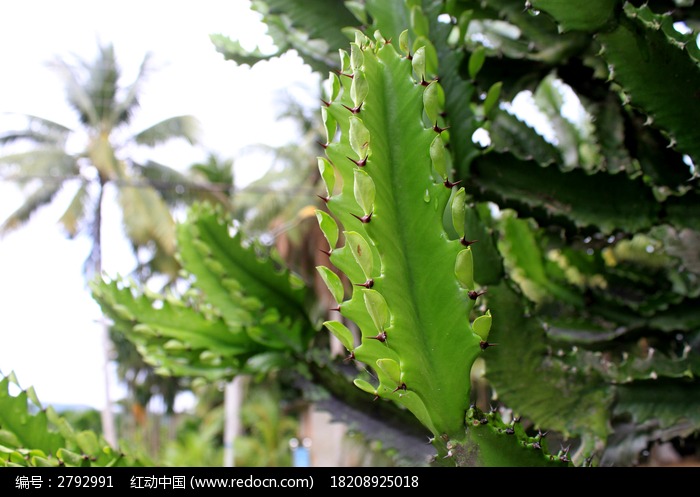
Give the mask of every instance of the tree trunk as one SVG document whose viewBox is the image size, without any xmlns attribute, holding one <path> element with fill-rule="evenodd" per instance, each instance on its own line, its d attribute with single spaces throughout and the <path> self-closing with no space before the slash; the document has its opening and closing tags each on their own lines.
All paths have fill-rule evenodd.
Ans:
<svg viewBox="0 0 700 497">
<path fill-rule="evenodd" d="M 101 335 L 103 350 L 103 371 L 104 381 L 105 403 L 101 413 L 102 429 L 104 438 L 112 447 L 117 448 L 118 445 L 115 422 L 111 400 L 110 369 L 111 342 L 109 336 L 109 326 L 101 319 Z"/>
<path fill-rule="evenodd" d="M 105 439 L 113 448 L 117 448 L 118 444 L 115 421 L 112 406 L 110 365 L 111 347 L 111 341 L 109 335 L 109 327 L 104 319 L 100 319 L 103 363 L 104 392 L 105 398 L 105 404 L 101 412 L 102 431 Z M 100 277 L 102 270 L 101 233 L 102 211 L 102 205 L 105 182 L 101 177 L 100 182 L 98 196 L 95 211 L 95 217 L 93 221 L 92 240 L 93 244 L 90 256 L 93 262 L 93 267 L 94 273 L 91 277 Z"/>
<path fill-rule="evenodd" d="M 234 447 L 235 439 L 241 432 L 241 418 L 240 413 L 243 400 L 245 385 L 245 377 L 239 375 L 234 378 L 232 382 L 227 383 L 224 392 L 224 409 L 225 415 L 224 424 L 224 456 L 223 467 L 235 467 L 235 452 Z"/>
</svg>

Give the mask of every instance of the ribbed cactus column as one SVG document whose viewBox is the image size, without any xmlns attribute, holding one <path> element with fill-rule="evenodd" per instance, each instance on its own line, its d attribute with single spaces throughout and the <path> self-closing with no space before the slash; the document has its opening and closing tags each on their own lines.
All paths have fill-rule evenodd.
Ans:
<svg viewBox="0 0 700 497">
<path fill-rule="evenodd" d="M 349 54 L 341 50 L 342 70 L 329 78 L 329 100 L 322 110 L 328 133 L 325 158 L 319 158 L 319 167 L 328 189 L 324 199 L 332 216 L 321 210 L 317 211 L 318 222 L 328 241 L 329 262 L 345 274 L 353 286 L 349 293 L 336 275 L 327 266 L 318 269 L 338 303 L 340 314 L 358 325 L 362 336 L 360 341 L 339 321 L 326 322 L 326 327 L 340 339 L 355 360 L 372 368 L 372 376 L 355 379 L 355 384 L 370 395 L 404 404 L 433 434 L 442 454 L 448 440 L 465 439 L 465 415 L 470 405 L 470 370 L 475 360 L 487 345 L 486 339 L 491 319 L 490 312 L 471 323 L 471 312 L 481 292 L 474 284 L 470 242 L 464 239 L 464 192 L 449 180 L 449 155 L 445 149 L 446 130 L 437 125 L 442 92 L 437 81 L 426 81 L 424 48 L 409 53 L 405 35 L 393 42 L 385 41 L 378 32 L 373 40 L 358 32 Z M 459 236 L 450 238 L 445 226 Z"/>
</svg>

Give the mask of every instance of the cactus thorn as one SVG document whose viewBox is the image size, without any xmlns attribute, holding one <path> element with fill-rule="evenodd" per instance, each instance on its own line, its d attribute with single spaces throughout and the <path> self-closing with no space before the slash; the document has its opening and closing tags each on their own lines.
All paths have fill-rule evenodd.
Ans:
<svg viewBox="0 0 700 497">
<path fill-rule="evenodd" d="M 368 158 L 368 156 L 365 156 L 364 158 L 358 161 L 359 160 L 355 160 L 350 157 L 346 157 L 351 161 L 358 167 L 363 167 L 366 165 Z"/>
<path fill-rule="evenodd" d="M 387 339 L 387 335 L 386 331 L 382 331 L 382 332 L 375 336 L 369 337 L 367 338 L 374 339 L 375 339 L 383 343 L 384 341 L 385 343 Z"/>
<path fill-rule="evenodd" d="M 317 141 L 315 142 L 325 150 L 327 148 L 329 144 L 327 143 L 323 143 L 319 141 Z"/>
<path fill-rule="evenodd" d="M 478 292 L 474 290 L 470 290 L 468 293 L 468 296 L 471 300 L 475 300 L 480 296 L 486 293 L 486 290 L 485 290 Z"/>
<path fill-rule="evenodd" d="M 326 203 L 331 199 L 327 196 L 317 195 L 320 199 L 324 201 L 324 203 Z"/>
<path fill-rule="evenodd" d="M 323 104 L 327 107 L 330 107 L 331 103 L 324 100 L 325 99 L 320 99 Z"/>
<path fill-rule="evenodd" d="M 449 179 L 446 179 L 443 184 L 445 184 L 443 185 L 449 189 L 450 189 L 459 184 L 460 182 L 461 184 L 461 180 L 454 182 L 449 181 Z"/>
<path fill-rule="evenodd" d="M 468 247 L 473 244 L 479 241 L 477 240 L 468 240 L 464 237 L 463 236 L 460 240 L 460 242 L 463 246 Z"/>
<path fill-rule="evenodd" d="M 362 103 L 361 103 L 357 106 L 352 108 L 348 106 L 343 104 L 343 107 L 350 111 L 350 112 L 354 114 L 358 114 L 360 112 L 362 105 Z"/>
<path fill-rule="evenodd" d="M 323 249 L 319 249 L 320 251 L 321 252 L 328 256 L 329 258 L 331 255 L 331 251 L 327 251 Z"/>
<path fill-rule="evenodd" d="M 355 284 L 355 286 L 362 286 L 368 289 L 372 288 L 374 284 L 374 282 L 372 278 L 371 278 L 366 281 L 366 282 L 358 284 Z"/>
<path fill-rule="evenodd" d="M 354 351 L 351 351 L 349 355 L 343 361 L 347 363 L 352 361 L 356 358 L 355 357 Z"/>
<path fill-rule="evenodd" d="M 407 391 L 407 387 L 405 383 L 401 383 L 403 384 L 397 386 L 392 392 L 393 393 L 397 392 L 399 390 Z"/>
<path fill-rule="evenodd" d="M 486 350 L 488 347 L 499 345 L 496 343 L 490 343 L 486 341 L 480 341 L 480 347 L 482 350 Z"/>
<path fill-rule="evenodd" d="M 335 306 L 337 307 L 331 308 L 330 307 L 329 311 L 333 311 L 340 312 L 341 310 L 340 306 Z"/>
<path fill-rule="evenodd" d="M 372 216 L 372 212 L 370 212 L 370 213 L 360 217 L 354 214 L 351 214 L 351 215 L 359 220 L 363 223 L 365 223 L 365 224 L 370 222 Z"/>
<path fill-rule="evenodd" d="M 442 127 L 438 126 L 437 121 L 433 127 L 433 129 L 434 131 L 439 134 L 448 129 L 449 127 L 450 126 L 444 127 Z"/>
<path fill-rule="evenodd" d="M 335 69 L 336 74 L 338 74 L 340 76 L 345 76 L 350 78 L 351 79 L 353 78 L 353 74 L 343 73 L 342 71 L 336 70 Z"/>
</svg>

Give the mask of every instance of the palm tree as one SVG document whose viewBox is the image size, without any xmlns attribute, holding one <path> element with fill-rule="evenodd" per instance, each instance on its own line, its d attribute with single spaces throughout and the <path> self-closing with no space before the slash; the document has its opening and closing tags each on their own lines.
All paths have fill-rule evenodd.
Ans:
<svg viewBox="0 0 700 497">
<path fill-rule="evenodd" d="M 125 87 L 121 83 L 121 70 L 117 62 L 113 45 L 100 45 L 97 56 L 93 61 L 78 60 L 74 65 L 57 58 L 53 66 L 64 80 L 67 102 L 77 114 L 81 128 L 74 130 L 55 122 L 35 116 L 26 116 L 27 128 L 0 134 L 0 145 L 8 145 L 8 154 L 0 158 L 0 171 L 5 179 L 14 180 L 29 191 L 24 203 L 0 225 L 0 234 L 4 234 L 26 223 L 38 209 L 51 203 L 61 190 L 75 188 L 73 197 L 59 221 L 69 238 L 73 238 L 82 233 L 90 237 L 92 249 L 84 265 L 84 275 L 87 281 L 102 273 L 101 237 L 103 197 L 108 183 L 116 187 L 125 233 L 130 241 L 137 261 L 155 271 L 176 278 L 178 267 L 174 259 L 175 245 L 175 223 L 163 192 L 184 190 L 191 186 L 177 171 L 155 163 L 140 164 L 129 157 L 138 146 L 154 147 L 174 138 L 183 138 L 193 145 L 197 140 L 198 123 L 194 117 L 185 115 L 168 118 L 138 132 L 132 132 L 130 124 L 139 104 L 138 98 L 148 69 L 149 55 L 145 56 L 135 80 Z M 115 447 L 117 442 L 109 392 L 107 388 L 107 400 L 102 419 L 105 439 Z M 109 361 L 109 334 L 105 324 L 103 335 L 105 347 L 105 368 Z M 75 153 L 72 149 L 74 140 L 82 132 L 83 142 Z"/>
</svg>

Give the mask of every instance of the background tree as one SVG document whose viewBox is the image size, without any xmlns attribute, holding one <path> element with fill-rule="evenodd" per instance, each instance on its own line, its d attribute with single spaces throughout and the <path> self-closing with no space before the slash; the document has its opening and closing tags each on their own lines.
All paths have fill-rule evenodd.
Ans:
<svg viewBox="0 0 700 497">
<path fill-rule="evenodd" d="M 145 56 L 135 80 L 124 87 L 113 46 L 99 46 L 97 56 L 93 61 L 77 61 L 73 63 L 58 58 L 52 65 L 64 81 L 67 102 L 75 112 L 82 127 L 78 131 L 37 116 L 27 116 L 27 128 L 1 134 L 0 143 L 13 146 L 0 160 L 0 167 L 5 180 L 14 180 L 28 192 L 25 202 L 4 221 L 0 229 L 5 233 L 22 225 L 40 208 L 52 201 L 62 189 L 74 189 L 73 197 L 59 221 L 70 239 L 84 233 L 92 241 L 91 251 L 84 267 L 86 281 L 102 272 L 101 236 L 103 199 L 107 185 L 115 186 L 126 234 L 140 266 L 165 275 L 170 279 L 176 278 L 174 221 L 163 193 L 176 191 L 192 182 L 172 183 L 172 177 L 183 178 L 175 171 L 153 162 L 141 164 L 130 157 L 137 147 L 153 147 L 176 138 L 195 144 L 198 122 L 191 116 L 169 117 L 145 129 L 134 132 L 129 127 L 139 104 L 138 98 L 147 74 L 149 56 Z M 111 399 L 108 398 L 103 418 L 106 439 L 116 447 L 116 433 L 111 412 Z M 105 362 L 112 360 L 105 328 Z"/>
</svg>

